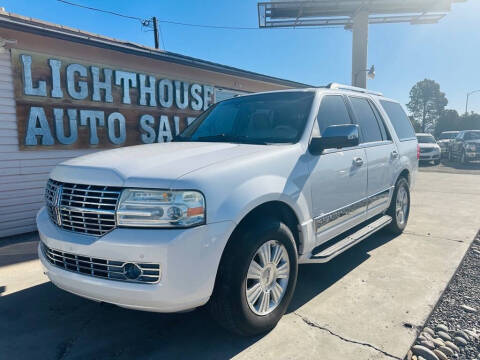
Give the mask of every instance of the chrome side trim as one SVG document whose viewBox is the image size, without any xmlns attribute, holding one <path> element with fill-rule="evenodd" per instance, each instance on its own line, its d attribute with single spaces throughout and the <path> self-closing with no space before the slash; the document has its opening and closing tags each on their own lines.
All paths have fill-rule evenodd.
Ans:
<svg viewBox="0 0 480 360">
<path fill-rule="evenodd" d="M 367 211 L 367 209 L 374 208 L 383 204 L 388 201 L 390 193 L 391 187 L 381 191 L 358 201 L 326 214 L 321 215 L 313 219 L 315 228 L 315 234 L 317 234 L 321 231 L 327 230 L 347 220 Z"/>
<path fill-rule="evenodd" d="M 314 217 L 315 231 L 317 235 L 320 231 L 324 231 L 341 223 L 347 218 L 352 218 L 366 211 L 368 202 L 368 198 L 364 198 L 356 202 L 315 218 Z"/>
<path fill-rule="evenodd" d="M 377 207 L 386 203 L 388 201 L 392 187 L 372 195 L 368 197 L 368 201 L 367 210 Z"/>
</svg>

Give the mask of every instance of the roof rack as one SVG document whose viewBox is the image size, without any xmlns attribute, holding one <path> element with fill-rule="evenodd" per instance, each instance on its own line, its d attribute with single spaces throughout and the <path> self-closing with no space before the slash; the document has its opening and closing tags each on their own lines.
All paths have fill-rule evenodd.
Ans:
<svg viewBox="0 0 480 360">
<path fill-rule="evenodd" d="M 337 83 L 331 83 L 326 86 L 326 88 L 332 89 L 347 90 L 357 92 L 381 96 L 383 96 L 384 95 L 380 92 L 373 91 L 366 89 L 363 88 L 346 85 L 341 84 Z"/>
</svg>

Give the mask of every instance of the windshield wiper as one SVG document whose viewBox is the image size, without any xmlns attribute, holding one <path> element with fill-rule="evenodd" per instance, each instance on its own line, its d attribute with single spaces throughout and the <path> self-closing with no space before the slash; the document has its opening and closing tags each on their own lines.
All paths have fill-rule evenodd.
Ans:
<svg viewBox="0 0 480 360">
<path fill-rule="evenodd" d="M 227 142 L 230 142 L 231 138 L 232 139 L 234 138 L 225 134 L 217 134 L 215 135 L 201 136 L 194 140 L 195 141 L 204 141 L 208 142 L 213 141 L 219 141 L 223 140 Z"/>
<path fill-rule="evenodd" d="M 245 144 L 255 144 L 266 145 L 267 143 L 261 139 L 257 139 L 251 138 L 247 136 L 235 136 L 223 134 L 216 134 L 218 135 L 202 136 L 192 141 L 218 142 L 225 142 Z"/>
<path fill-rule="evenodd" d="M 257 139 L 246 136 L 235 136 L 224 134 L 218 134 L 214 135 L 201 136 L 197 138 L 177 136 L 173 138 L 173 141 L 188 142 L 188 141 L 195 142 L 224 142 L 245 144 L 266 145 L 271 144 L 271 141 L 266 141 L 262 139 Z"/>
</svg>

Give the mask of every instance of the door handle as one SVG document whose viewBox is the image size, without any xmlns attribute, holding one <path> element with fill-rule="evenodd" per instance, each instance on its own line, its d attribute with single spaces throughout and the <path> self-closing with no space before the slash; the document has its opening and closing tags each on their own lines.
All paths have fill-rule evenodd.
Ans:
<svg viewBox="0 0 480 360">
<path fill-rule="evenodd" d="M 397 159 L 399 156 L 398 152 L 395 150 L 394 149 L 391 153 L 392 160 L 393 159 Z"/>
<path fill-rule="evenodd" d="M 363 164 L 363 159 L 360 157 L 355 157 L 353 160 L 354 165 L 357 166 L 362 166 Z"/>
</svg>

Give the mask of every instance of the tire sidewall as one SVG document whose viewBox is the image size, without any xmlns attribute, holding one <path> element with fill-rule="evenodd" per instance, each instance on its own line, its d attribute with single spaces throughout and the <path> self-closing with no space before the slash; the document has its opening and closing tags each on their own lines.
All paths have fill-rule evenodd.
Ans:
<svg viewBox="0 0 480 360">
<path fill-rule="evenodd" d="M 235 315 L 242 328 L 242 332 L 249 334 L 255 334 L 267 331 L 274 327 L 286 311 L 294 292 L 298 272 L 297 255 L 297 251 L 292 233 L 286 225 L 277 221 L 273 221 L 263 226 L 254 226 L 252 230 L 240 236 L 238 240 L 242 245 L 238 252 L 237 260 L 235 265 L 238 270 L 233 269 L 232 278 L 232 300 L 235 306 L 238 311 Z M 246 297 L 246 275 L 252 259 L 260 246 L 271 240 L 276 240 L 286 247 L 289 258 L 290 271 L 288 283 L 285 294 L 277 308 L 267 315 L 256 315 L 249 307 Z"/>
<path fill-rule="evenodd" d="M 461 164 L 465 165 L 466 163 L 467 165 L 466 153 L 465 155 L 465 150 L 462 150 L 461 157 L 460 155 L 460 160 Z"/>
<path fill-rule="evenodd" d="M 392 222 L 396 231 L 401 233 L 405 228 L 407 224 L 410 213 L 410 209 L 411 201 L 408 181 L 405 178 L 401 177 L 397 182 L 392 199 L 392 201 L 389 215 L 392 216 Z M 399 190 L 402 187 L 404 187 L 407 195 L 408 201 L 408 205 L 407 212 L 405 220 L 403 224 L 399 224 L 396 215 L 396 203 Z"/>
</svg>

